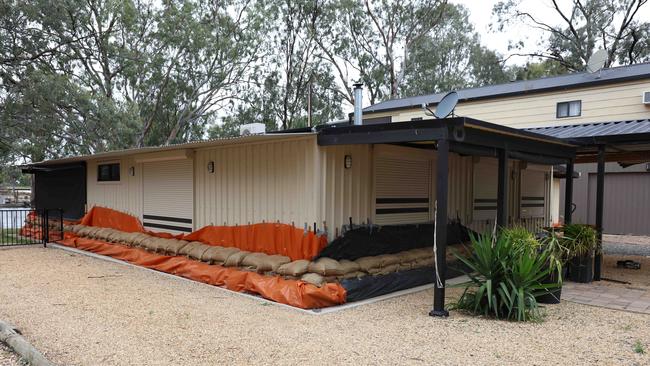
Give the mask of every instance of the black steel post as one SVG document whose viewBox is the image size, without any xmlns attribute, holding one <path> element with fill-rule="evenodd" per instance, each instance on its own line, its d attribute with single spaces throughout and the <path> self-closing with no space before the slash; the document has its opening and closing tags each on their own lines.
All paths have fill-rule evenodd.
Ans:
<svg viewBox="0 0 650 366">
<path fill-rule="evenodd" d="M 605 166 L 605 145 L 600 145 L 598 151 L 597 185 L 596 190 L 596 226 L 598 234 L 598 247 L 594 259 L 594 281 L 601 281 L 601 274 L 602 256 L 601 251 L 602 247 L 603 225 L 604 203 Z"/>
<path fill-rule="evenodd" d="M 446 256 L 447 232 L 448 189 L 449 155 L 449 143 L 446 139 L 438 140 L 436 179 L 436 207 L 435 228 L 436 252 L 434 253 L 436 262 L 435 273 L 436 278 L 434 292 L 433 310 L 429 314 L 430 316 L 441 317 L 447 317 L 449 314 L 445 307 Z"/>
<path fill-rule="evenodd" d="M 49 223 L 48 210 L 44 209 L 42 224 L 42 228 L 41 233 L 44 247 L 47 247 L 47 243 L 49 236 Z"/>
<path fill-rule="evenodd" d="M 573 185 L 574 163 L 571 159 L 566 165 L 565 191 L 565 198 L 564 219 L 564 223 L 569 225 L 572 221 L 573 203 L 572 199 L 573 197 Z"/>
<path fill-rule="evenodd" d="M 508 157 L 507 150 L 503 149 L 498 149 L 498 180 L 497 203 L 497 227 L 499 228 L 506 227 L 508 223 L 508 204 L 507 200 L 508 192 Z"/>
</svg>

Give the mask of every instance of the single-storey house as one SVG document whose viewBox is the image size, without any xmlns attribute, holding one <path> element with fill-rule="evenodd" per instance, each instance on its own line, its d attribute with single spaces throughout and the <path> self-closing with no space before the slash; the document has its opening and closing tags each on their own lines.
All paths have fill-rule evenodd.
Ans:
<svg viewBox="0 0 650 366">
<path fill-rule="evenodd" d="M 533 229 L 553 224 L 561 207 L 554 166 L 564 165 L 563 176 L 573 177 L 575 162 L 598 162 L 596 224 L 602 229 L 604 170 L 606 160 L 636 162 L 648 156 L 648 130 L 621 128 L 599 136 L 578 129 L 574 115 L 593 110 L 600 96 L 610 87 L 625 95 L 634 86 L 636 95 L 650 85 L 648 78 L 650 64 L 626 68 L 601 70 L 599 74 L 579 74 L 459 91 L 460 101 L 455 117 L 434 120 L 424 114 L 421 104 L 435 105 L 442 96 L 435 95 L 388 101 L 367 108 L 355 121 L 302 129 L 164 146 L 122 150 L 34 163 L 23 169 L 35 175 L 34 201 L 37 208 L 63 207 L 65 217 L 78 218 L 92 206 L 102 206 L 128 213 L 140 219 L 148 230 L 186 233 L 211 225 L 233 226 L 264 222 L 281 222 L 327 234 L 331 241 L 353 224 L 392 224 L 432 222 L 441 228 L 452 218 L 477 231 L 517 223 Z M 440 277 L 445 278 L 446 230 L 436 230 L 436 261 Z M 568 179 L 565 189 L 564 221 L 571 222 L 573 179 Z M 436 284 L 433 315 L 444 315 L 444 285 Z M 565 138 L 549 129 L 549 111 L 562 122 L 561 128 L 571 134 Z M 642 105 L 625 117 L 640 118 L 648 110 Z M 631 97 L 625 96 L 615 103 L 623 104 Z M 577 96 L 571 93 L 581 93 L 583 100 L 575 103 Z"/>
</svg>

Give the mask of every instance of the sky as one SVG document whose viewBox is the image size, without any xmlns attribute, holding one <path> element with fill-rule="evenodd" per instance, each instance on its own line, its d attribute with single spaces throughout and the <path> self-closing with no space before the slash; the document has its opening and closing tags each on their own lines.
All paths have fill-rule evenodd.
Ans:
<svg viewBox="0 0 650 366">
<path fill-rule="evenodd" d="M 506 56 L 509 55 L 508 47 L 509 41 L 516 41 L 523 40 L 526 46 L 525 50 L 531 52 L 535 50 L 535 46 L 543 36 L 542 32 L 533 28 L 523 25 L 515 27 L 510 27 L 506 33 L 500 33 L 491 31 L 489 27 L 492 22 L 496 20 L 492 15 L 492 8 L 500 0 L 450 0 L 450 3 L 461 4 L 470 10 L 470 19 L 481 36 L 483 44 L 489 48 L 496 50 L 502 55 Z M 538 19 L 542 19 L 546 22 L 554 25 L 561 24 L 562 20 L 552 7 L 552 0 L 521 0 L 521 9 L 528 12 Z M 643 6 L 638 15 L 638 19 L 644 19 L 650 22 L 650 4 Z M 563 11 L 569 12 L 572 4 L 572 0 L 559 0 L 558 4 Z M 513 57 L 508 60 L 508 64 L 519 64 L 527 62 L 525 57 Z"/>
</svg>

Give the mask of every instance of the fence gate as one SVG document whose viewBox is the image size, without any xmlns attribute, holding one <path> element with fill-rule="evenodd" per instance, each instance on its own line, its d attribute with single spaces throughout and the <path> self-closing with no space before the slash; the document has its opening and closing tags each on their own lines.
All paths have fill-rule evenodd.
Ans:
<svg viewBox="0 0 650 366">
<path fill-rule="evenodd" d="M 63 239 L 63 218 L 61 209 L 52 209 L 38 210 L 30 208 L 0 208 L 0 247 L 21 245 L 42 244 L 45 246 L 49 242 L 55 241 Z"/>
</svg>

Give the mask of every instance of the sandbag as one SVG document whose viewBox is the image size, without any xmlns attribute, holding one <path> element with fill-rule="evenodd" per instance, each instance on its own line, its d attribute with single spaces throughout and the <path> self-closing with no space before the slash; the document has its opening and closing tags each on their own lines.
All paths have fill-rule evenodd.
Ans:
<svg viewBox="0 0 650 366">
<path fill-rule="evenodd" d="M 361 270 L 370 273 L 370 271 L 373 271 L 380 268 L 382 259 L 377 256 L 372 256 L 368 257 L 363 257 L 356 260 L 354 261 L 359 265 Z"/>
<path fill-rule="evenodd" d="M 274 255 L 268 255 L 264 253 L 252 253 L 245 257 L 242 263 L 243 266 L 248 267 L 255 270 L 260 273 L 265 272 L 274 271 L 278 269 L 281 265 L 289 263 L 291 260 L 288 256 Z"/>
<path fill-rule="evenodd" d="M 130 246 L 136 246 L 143 240 L 148 237 L 148 235 L 141 233 L 128 233 L 124 238 L 126 244 Z"/>
<path fill-rule="evenodd" d="M 317 273 L 321 275 L 328 276 L 335 276 L 345 274 L 339 262 L 336 260 L 329 258 L 324 257 L 318 259 L 315 261 L 310 263 L 308 271 L 312 273 Z"/>
<path fill-rule="evenodd" d="M 201 260 L 202 257 L 206 250 L 207 251 L 210 247 L 210 246 L 203 244 L 199 244 L 201 245 L 196 245 L 193 249 L 189 251 L 188 256 L 189 258 L 197 260 Z"/>
<path fill-rule="evenodd" d="M 77 224 L 76 225 L 72 225 L 71 231 L 75 234 L 78 234 L 80 230 L 86 227 L 85 225 Z"/>
<path fill-rule="evenodd" d="M 426 267 L 431 266 L 434 264 L 434 260 L 433 256 L 429 257 L 424 257 L 419 259 L 414 262 L 413 267 L 414 268 Z"/>
<path fill-rule="evenodd" d="M 145 238 L 138 243 L 137 247 L 142 247 L 140 248 L 148 249 L 153 247 L 154 243 L 158 238 L 157 237 L 147 236 L 149 237 Z"/>
<path fill-rule="evenodd" d="M 101 228 L 93 234 L 94 238 L 100 239 L 104 241 L 107 241 L 107 237 L 111 234 L 112 234 L 112 229 L 105 228 Z"/>
<path fill-rule="evenodd" d="M 86 226 L 82 226 L 77 232 L 76 235 L 80 236 L 81 237 L 87 237 L 88 233 L 89 233 L 91 228 Z"/>
<path fill-rule="evenodd" d="M 400 259 L 397 255 L 393 254 L 383 254 L 385 255 L 380 255 L 376 257 L 376 258 L 380 260 L 380 265 L 381 267 L 385 267 L 391 265 L 398 264 L 400 263 Z"/>
<path fill-rule="evenodd" d="M 132 245 L 136 247 L 141 247 L 145 246 L 142 244 L 146 241 L 151 240 L 155 237 L 142 233 L 134 233 L 135 235 L 132 240 Z"/>
<path fill-rule="evenodd" d="M 180 249 L 185 246 L 188 242 L 183 240 L 173 239 L 168 239 L 166 243 L 163 248 L 163 252 L 167 254 L 173 255 L 177 255 Z"/>
<path fill-rule="evenodd" d="M 238 267 L 242 264 L 243 259 L 251 253 L 247 251 L 238 251 L 233 253 L 224 261 L 223 265 L 227 267 Z"/>
<path fill-rule="evenodd" d="M 219 246 L 213 246 L 207 250 L 204 254 L 202 260 L 209 263 L 221 265 L 226 261 L 229 256 L 240 251 L 236 248 L 223 247 Z"/>
<path fill-rule="evenodd" d="M 400 264 L 398 263 L 396 264 L 392 264 L 387 266 L 383 266 L 377 270 L 373 270 L 371 274 L 374 275 L 384 275 L 396 272 L 399 270 Z"/>
<path fill-rule="evenodd" d="M 354 272 L 350 272 L 343 274 L 345 275 L 338 276 L 339 281 L 340 280 L 351 279 L 359 278 L 368 275 L 366 272 L 358 271 L 352 271 Z"/>
<path fill-rule="evenodd" d="M 255 270 L 258 272 L 263 272 L 270 271 L 271 269 L 267 259 L 269 255 L 262 253 L 251 253 L 242 260 L 241 265 L 246 268 L 251 270 Z"/>
<path fill-rule="evenodd" d="M 178 255 L 189 256 L 189 253 L 199 247 L 200 247 L 206 244 L 197 241 L 193 241 L 191 242 L 179 249 L 178 254 Z"/>
<path fill-rule="evenodd" d="M 277 273 L 284 276 L 297 277 L 301 276 L 307 272 L 309 267 L 310 261 L 306 260 L 297 260 L 284 264 L 280 265 L 275 271 Z"/>
<path fill-rule="evenodd" d="M 359 264 L 356 262 L 344 259 L 339 261 L 339 263 L 344 275 L 346 274 L 359 272 L 361 268 Z"/>
<path fill-rule="evenodd" d="M 307 273 L 299 278 L 303 281 L 314 285 L 320 287 L 327 283 L 324 277 L 316 273 Z"/>
</svg>

